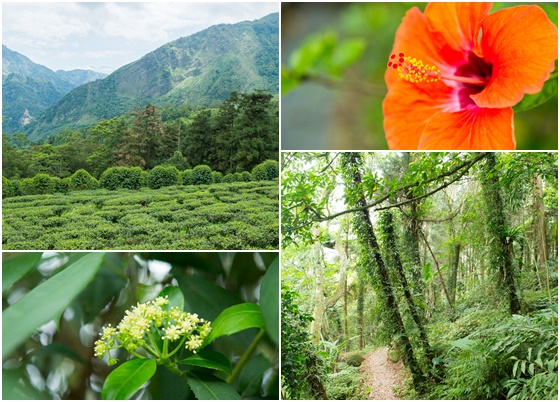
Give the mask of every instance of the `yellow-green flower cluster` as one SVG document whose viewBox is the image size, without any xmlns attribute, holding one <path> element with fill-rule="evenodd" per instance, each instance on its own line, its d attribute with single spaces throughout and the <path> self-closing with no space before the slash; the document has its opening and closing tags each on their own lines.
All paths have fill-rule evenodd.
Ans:
<svg viewBox="0 0 560 402">
<path fill-rule="evenodd" d="M 210 322 L 198 317 L 198 315 L 185 312 L 176 306 L 169 308 L 164 307 L 169 304 L 168 296 L 157 298 L 146 303 L 139 303 L 129 311 L 128 309 L 125 316 L 115 329 L 109 325 L 102 330 L 100 339 L 95 342 L 95 355 L 100 358 L 104 357 L 105 353 L 109 353 L 108 365 L 115 364 L 116 360 L 110 354 L 111 350 L 122 347 L 136 356 L 143 357 L 137 353 L 140 347 L 157 358 L 167 359 L 178 351 L 184 343 L 185 348 L 195 353 L 202 345 L 205 339 L 211 331 Z M 158 337 L 163 341 L 157 341 Z M 172 348 L 171 352 L 167 351 Z"/>
</svg>

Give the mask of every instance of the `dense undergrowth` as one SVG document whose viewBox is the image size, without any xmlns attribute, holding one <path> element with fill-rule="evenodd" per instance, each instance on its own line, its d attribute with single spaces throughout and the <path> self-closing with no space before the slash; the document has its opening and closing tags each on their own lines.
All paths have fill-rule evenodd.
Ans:
<svg viewBox="0 0 560 402">
<path fill-rule="evenodd" d="M 121 189 L 114 191 L 102 189 L 71 192 L 67 194 L 49 194 L 4 198 L 3 203 L 2 245 L 4 250 L 25 250 L 29 249 L 54 250 L 173 249 L 177 250 L 188 249 L 204 250 L 209 249 L 276 249 L 278 245 L 278 186 L 276 181 L 219 183 L 209 185 L 171 186 L 156 190 L 145 188 L 138 190 Z"/>
</svg>

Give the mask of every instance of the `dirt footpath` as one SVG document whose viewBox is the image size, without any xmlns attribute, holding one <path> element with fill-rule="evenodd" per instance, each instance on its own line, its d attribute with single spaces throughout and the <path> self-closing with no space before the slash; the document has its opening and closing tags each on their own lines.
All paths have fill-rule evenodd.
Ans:
<svg viewBox="0 0 560 402">
<path fill-rule="evenodd" d="M 393 391 L 393 387 L 401 385 L 403 378 L 403 374 L 404 367 L 402 361 L 395 363 L 391 362 L 387 356 L 387 347 L 370 352 L 364 358 L 360 370 L 365 383 L 365 388 L 371 388 L 367 399 L 374 400 L 395 400 L 399 399 Z"/>
</svg>

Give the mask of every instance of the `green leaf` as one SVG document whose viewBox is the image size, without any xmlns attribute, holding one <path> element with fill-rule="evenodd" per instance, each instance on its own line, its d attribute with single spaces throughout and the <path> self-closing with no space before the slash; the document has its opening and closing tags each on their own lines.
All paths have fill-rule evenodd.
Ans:
<svg viewBox="0 0 560 402">
<path fill-rule="evenodd" d="M 257 328 L 264 329 L 265 325 L 259 306 L 253 303 L 243 303 L 225 309 L 212 323 L 212 330 L 209 335 L 205 340 L 204 345 L 208 345 L 216 338 L 233 334 L 249 328 Z"/>
<path fill-rule="evenodd" d="M 544 83 L 543 87 L 539 93 L 535 94 L 525 95 L 523 99 L 519 103 L 513 107 L 514 112 L 520 112 L 532 109 L 543 104 L 558 94 L 558 79 L 559 78 L 555 77 L 548 80 Z"/>
<path fill-rule="evenodd" d="M 271 339 L 278 345 L 279 343 L 279 261 L 277 257 L 271 264 L 264 276 L 260 290 L 260 307 L 267 331 Z"/>
<path fill-rule="evenodd" d="M 366 45 L 365 41 L 361 38 L 353 38 L 355 39 L 350 39 L 338 44 L 334 50 L 332 57 L 332 63 L 340 70 L 342 70 L 349 67 L 357 61 L 362 55 L 365 49 Z"/>
<path fill-rule="evenodd" d="M 16 282 L 24 277 L 36 267 L 41 258 L 42 252 L 36 253 L 20 253 L 12 257 L 6 259 L 2 261 L 2 292 L 8 289 Z"/>
<path fill-rule="evenodd" d="M 168 296 L 169 302 L 165 307 L 168 311 L 171 307 L 179 307 L 182 311 L 184 308 L 184 299 L 183 294 L 179 288 L 172 286 L 168 286 L 161 291 L 158 296 L 163 297 Z"/>
<path fill-rule="evenodd" d="M 426 281 L 430 280 L 432 276 L 431 271 L 431 263 L 428 262 L 424 267 L 424 280 Z"/>
<path fill-rule="evenodd" d="M 458 348 L 462 350 L 471 348 L 471 346 L 476 342 L 467 338 L 469 337 L 466 337 L 450 342 L 451 345 Z"/>
<path fill-rule="evenodd" d="M 231 365 L 227 357 L 220 353 L 212 350 L 200 350 L 198 353 L 185 359 L 180 360 L 175 364 L 184 364 L 218 370 L 231 374 L 232 370 Z"/>
<path fill-rule="evenodd" d="M 111 372 L 107 377 L 103 386 L 102 393 L 102 399 L 107 400 L 123 400 L 128 399 L 133 396 L 136 391 L 142 387 L 155 373 L 157 365 L 155 359 L 134 359 L 124 363 Z"/>
<path fill-rule="evenodd" d="M 187 376 L 187 381 L 197 399 L 202 400 L 240 400 L 241 398 L 239 394 L 227 383 L 213 376 L 200 373 L 190 372 Z"/>
<path fill-rule="evenodd" d="M 2 358 L 9 356 L 18 346 L 27 340 L 29 336 L 41 326 L 60 315 L 70 303 L 92 280 L 98 272 L 104 257 L 106 253 L 88 253 L 67 268 L 42 283 L 4 311 L 2 315 Z"/>
</svg>

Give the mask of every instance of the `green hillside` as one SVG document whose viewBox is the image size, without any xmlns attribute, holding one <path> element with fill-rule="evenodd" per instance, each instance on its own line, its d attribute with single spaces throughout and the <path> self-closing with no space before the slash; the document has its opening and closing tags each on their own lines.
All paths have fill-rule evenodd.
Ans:
<svg viewBox="0 0 560 402">
<path fill-rule="evenodd" d="M 227 99 L 232 91 L 243 92 L 261 89 L 274 94 L 278 92 L 278 12 L 254 21 L 247 21 L 235 24 L 220 24 L 197 33 L 171 42 L 144 56 L 140 59 L 121 68 L 102 80 L 98 80 L 76 88 L 49 108 L 26 128 L 25 133 L 32 141 L 43 141 L 64 127 L 77 128 L 100 120 L 115 117 L 135 107 L 144 108 L 148 102 L 161 106 L 167 104 L 175 106 L 186 104 L 205 106 Z"/>
<path fill-rule="evenodd" d="M 38 116 L 46 109 L 73 89 L 80 85 L 107 76 L 90 70 L 53 71 L 46 67 L 35 63 L 25 56 L 2 45 L 2 99 L 3 109 L 2 114 L 4 118 L 2 125 L 3 133 L 10 135 L 21 130 L 34 118 Z"/>
</svg>

